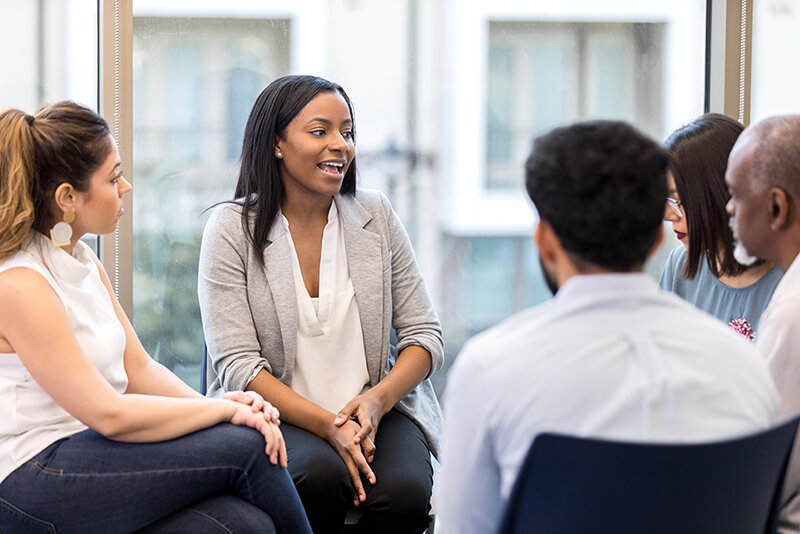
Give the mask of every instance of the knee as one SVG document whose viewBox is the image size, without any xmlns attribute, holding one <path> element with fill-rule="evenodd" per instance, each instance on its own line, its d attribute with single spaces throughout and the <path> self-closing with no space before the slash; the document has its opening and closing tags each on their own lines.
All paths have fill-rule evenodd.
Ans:
<svg viewBox="0 0 800 534">
<path fill-rule="evenodd" d="M 409 476 L 394 480 L 376 492 L 374 505 L 378 508 L 382 508 L 385 514 L 394 518 L 399 522 L 411 521 L 413 524 L 422 521 L 427 521 L 430 512 L 431 482 L 418 477 L 416 478 Z"/>
<path fill-rule="evenodd" d="M 344 501 L 349 498 L 351 493 L 349 473 L 343 461 L 335 452 L 331 451 L 331 454 L 306 455 L 300 457 L 290 457 L 289 470 L 299 493 L 304 500 L 308 497 L 335 498 Z"/>
</svg>

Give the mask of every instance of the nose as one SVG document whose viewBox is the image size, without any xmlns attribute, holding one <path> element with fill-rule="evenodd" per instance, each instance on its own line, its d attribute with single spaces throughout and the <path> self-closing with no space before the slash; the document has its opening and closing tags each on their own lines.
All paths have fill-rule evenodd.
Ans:
<svg viewBox="0 0 800 534">
<path fill-rule="evenodd" d="M 667 202 L 665 205 L 664 220 L 672 223 L 677 222 L 680 218 L 670 204 Z"/>
<path fill-rule="evenodd" d="M 726 210 L 729 215 L 734 216 L 735 214 L 735 206 L 733 200 L 733 198 L 730 198 L 726 204 L 725 208 Z"/>
<path fill-rule="evenodd" d="M 335 132 L 332 137 L 329 145 L 329 149 L 333 151 L 342 152 L 347 151 L 350 145 L 348 140 L 343 133 L 339 132 Z"/>
<path fill-rule="evenodd" d="M 121 175 L 118 190 L 119 197 L 121 197 L 125 194 L 132 190 L 132 186 L 123 175 L 122 177 Z"/>
</svg>

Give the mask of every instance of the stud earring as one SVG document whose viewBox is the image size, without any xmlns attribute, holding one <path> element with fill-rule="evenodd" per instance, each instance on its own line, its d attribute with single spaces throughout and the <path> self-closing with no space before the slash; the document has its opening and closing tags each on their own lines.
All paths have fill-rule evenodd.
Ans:
<svg viewBox="0 0 800 534">
<path fill-rule="evenodd" d="M 54 247 L 63 247 L 70 244 L 73 231 L 72 227 L 69 225 L 76 219 L 76 214 L 74 210 L 70 210 L 63 213 L 62 221 L 55 224 L 53 228 L 50 231 L 51 240 Z"/>
<path fill-rule="evenodd" d="M 282 158 L 282 152 L 279 150 L 277 150 L 276 153 L 276 157 L 278 158 Z"/>
</svg>

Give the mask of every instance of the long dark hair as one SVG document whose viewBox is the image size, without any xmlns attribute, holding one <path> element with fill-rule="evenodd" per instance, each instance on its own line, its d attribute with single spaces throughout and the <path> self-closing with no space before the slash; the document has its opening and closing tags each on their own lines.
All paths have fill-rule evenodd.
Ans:
<svg viewBox="0 0 800 534">
<path fill-rule="evenodd" d="M 239 176 L 234 197 L 242 206 L 242 223 L 248 238 L 257 251 L 266 247 L 268 233 L 280 209 L 285 193 L 274 148 L 276 138 L 285 138 L 287 127 L 297 114 L 318 94 L 335 91 L 345 99 L 354 122 L 353 106 L 344 89 L 339 85 L 319 77 L 306 75 L 291 75 L 276 79 L 265 88 L 257 98 L 247 122 L 244 136 Z M 356 194 L 356 162 L 354 158 L 344 177 L 340 190 L 343 194 Z M 254 225 L 249 225 L 250 214 L 255 214 Z M 259 261 L 263 261 L 262 254 L 255 254 Z M 353 124 L 353 139 L 355 142 L 355 124 Z"/>
<path fill-rule="evenodd" d="M 688 279 L 694 278 L 699 270 L 701 261 L 705 260 L 715 277 L 740 275 L 748 268 L 737 262 L 733 255 L 734 246 L 733 237 L 725 207 L 730 197 L 724 178 L 729 154 L 735 142 L 743 130 L 743 126 L 735 120 L 717 112 L 703 115 L 672 133 L 665 142 L 671 157 L 670 167 L 687 221 L 689 242 L 688 258 L 683 274 Z"/>
<path fill-rule="evenodd" d="M 69 101 L 62 101 L 43 108 L 34 117 L 16 109 L 9 109 L 0 113 L 0 211 L 0 260 L 18 250 L 32 228 L 45 234 L 56 218 L 53 212 L 54 193 L 60 184 L 69 183 L 78 191 L 85 192 L 89 190 L 91 177 L 107 158 L 112 146 L 106 121 L 91 109 Z"/>
</svg>

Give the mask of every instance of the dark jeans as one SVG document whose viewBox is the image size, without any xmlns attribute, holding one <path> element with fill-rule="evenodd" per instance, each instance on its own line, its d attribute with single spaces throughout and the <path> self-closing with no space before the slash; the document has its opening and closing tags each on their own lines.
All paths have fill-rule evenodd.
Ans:
<svg viewBox="0 0 800 534">
<path fill-rule="evenodd" d="M 20 533 L 99 533 L 162 532 L 311 533 L 300 501 L 287 471 L 270 463 L 264 451 L 265 443 L 261 433 L 246 427 L 222 424 L 172 440 L 152 443 L 125 443 L 112 441 L 89 429 L 54 443 L 10 474 L 0 485 L 0 530 L 3 534 Z"/>
<path fill-rule="evenodd" d="M 354 532 L 390 534 L 408 534 L 421 533 L 428 527 L 433 474 L 427 442 L 418 426 L 406 416 L 393 409 L 381 421 L 376 438 L 376 453 L 371 467 L 378 481 L 374 487 L 362 475 L 362 480 L 366 493 L 366 501 L 358 506 L 364 511 Z M 350 477 L 343 460 L 328 443 L 309 432 L 285 423 L 281 425 L 290 459 L 288 467 L 304 505 L 315 534 L 341 534 L 346 513 L 351 508 L 354 494 Z"/>
</svg>

